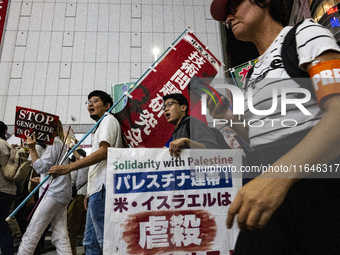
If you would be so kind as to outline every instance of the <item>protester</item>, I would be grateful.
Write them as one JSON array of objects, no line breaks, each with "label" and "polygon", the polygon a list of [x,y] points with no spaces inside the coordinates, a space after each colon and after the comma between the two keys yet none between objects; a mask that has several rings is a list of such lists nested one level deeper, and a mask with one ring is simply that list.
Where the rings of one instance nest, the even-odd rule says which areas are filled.
[{"label": "protester", "polygon": [[[68,229],[71,246],[73,255],[76,255],[77,239],[79,232],[83,236],[85,226],[86,218],[86,211],[84,205],[84,201],[86,196],[87,190],[87,180],[89,167],[85,167],[84,169],[80,169],[76,171],[71,171],[71,181],[73,189],[73,198],[68,208]],[[73,162],[82,158],[86,157],[86,152],[82,149],[78,149],[73,152],[73,155],[70,161]]]},{"label": "protester", "polygon": [[[237,194],[228,211],[227,227],[230,228],[236,215],[238,224],[241,230],[236,245],[234,254],[264,254],[338,254],[340,249],[338,238],[340,234],[340,222],[338,214],[340,210],[340,179],[314,179],[306,175],[314,172],[303,171],[267,172],[247,183]],[[300,166],[304,169],[320,164],[327,169],[327,164],[333,163],[340,154],[340,120],[339,116],[340,106],[340,85],[332,82],[325,87],[320,82],[316,91],[317,101],[312,99],[303,105],[312,115],[304,115],[296,105],[291,105],[284,116],[279,106],[274,113],[260,116],[253,114],[246,102],[244,119],[246,124],[251,119],[276,119],[278,124],[284,119],[296,119],[299,124],[295,127],[287,127],[266,125],[260,128],[253,127],[245,128],[241,125],[235,125],[239,134],[249,141],[254,150],[248,159],[248,164],[262,166],[270,164],[273,168],[281,166],[295,168]],[[252,105],[261,110],[268,109],[272,106],[272,88],[278,88],[277,105],[281,106],[282,88],[292,89],[299,88],[298,84],[291,80],[282,62],[281,51],[282,43],[291,27],[285,27],[287,18],[285,10],[288,1],[278,0],[214,0],[211,5],[211,13],[214,19],[226,22],[238,40],[254,42],[260,55],[244,91],[252,90]],[[311,20],[305,20],[296,30],[297,55],[300,68],[308,72],[311,77],[327,73],[332,77],[332,70],[340,67],[340,51],[330,31]],[[211,115],[215,118],[233,120],[239,123],[243,121],[232,115],[232,110],[226,111],[209,101],[208,105]],[[299,93],[288,93],[287,97],[295,100],[299,98]]]},{"label": "protester", "polygon": [[99,126],[94,133],[92,145],[92,153],[88,156],[66,166],[55,166],[50,169],[49,173],[56,177],[84,167],[90,166],[88,178],[87,197],[85,200],[85,207],[87,210],[86,223],[83,244],[87,255],[96,254],[103,254],[103,248],[104,223],[105,203],[105,197],[106,191],[105,187],[107,167],[107,151],[109,147],[114,147],[119,148],[123,146],[122,139],[121,130],[118,122],[112,114],[106,113],[114,103],[111,98],[106,92],[95,90],[88,95],[87,108],[91,118],[97,122],[106,114],[100,123]]},{"label": "protester", "polygon": [[[72,195],[70,176],[65,174],[63,177],[54,180],[50,179],[51,181],[46,193],[36,210],[24,235],[23,234],[21,245],[19,246],[18,255],[28,255],[33,254],[41,236],[49,224],[51,224],[51,242],[56,248],[57,254],[62,255],[72,255],[67,229],[67,206],[71,199]],[[62,123],[59,121],[57,125],[57,135],[54,140],[53,145],[47,146],[41,157],[39,157],[36,148],[36,138],[35,133],[27,136],[27,143],[32,160],[33,167],[38,174],[40,174],[40,178],[44,179],[48,170],[54,165],[56,165],[65,154],[66,150],[62,141],[64,137]],[[40,189],[40,195],[41,195],[49,182],[45,182]],[[64,160],[64,164],[68,164],[68,160]]]},{"label": "protester", "polygon": [[[9,180],[4,177],[2,172],[0,169],[0,231],[0,247],[2,255],[12,255],[14,254],[12,233],[11,233],[10,229],[6,220],[9,214],[10,206],[14,200],[16,193],[17,188],[14,182]],[[0,168],[6,165],[8,161],[10,154],[9,144],[6,141],[7,126],[4,122],[0,121]]]},{"label": "protester", "polygon": [[[30,216],[35,205],[35,204],[39,199],[39,193],[37,192],[32,196],[31,196],[27,203],[25,208],[23,221],[26,223],[22,231],[24,233],[26,230],[30,222]],[[30,177],[28,185],[28,192],[30,193],[39,185],[40,181],[40,175],[36,173],[32,166],[32,170],[30,174]],[[50,227],[50,223],[41,236],[39,241],[34,252],[34,255],[39,255],[45,253],[45,238]],[[38,141],[35,147],[38,156],[41,157],[47,145],[46,144]],[[30,154],[29,156],[29,160],[32,161]]]},{"label": "protester", "polygon": [[163,108],[165,116],[168,122],[174,125],[175,129],[173,133],[173,141],[169,145],[169,151],[171,156],[180,157],[180,152],[182,148],[199,148],[203,149],[206,148],[218,148],[215,138],[214,134],[205,123],[198,119],[188,115],[188,101],[184,95],[180,94],[170,94],[163,97],[164,104]]}]

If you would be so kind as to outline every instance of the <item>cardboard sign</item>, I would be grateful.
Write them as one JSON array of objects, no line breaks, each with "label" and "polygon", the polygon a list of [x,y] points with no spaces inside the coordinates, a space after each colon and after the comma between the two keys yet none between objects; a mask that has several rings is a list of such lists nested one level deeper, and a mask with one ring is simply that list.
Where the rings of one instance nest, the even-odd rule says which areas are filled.
[{"label": "cardboard sign", "polygon": [[232,254],[238,233],[237,223],[231,230],[227,230],[226,225],[227,210],[241,187],[241,175],[236,171],[240,169],[242,150],[182,150],[180,159],[171,158],[167,149],[122,149],[108,148],[108,164],[106,188],[106,196],[104,242],[104,254],[137,255],[161,254],[166,255],[203,255]]},{"label": "cardboard sign", "polygon": [[26,136],[35,132],[37,142],[42,142],[48,144],[53,144],[54,139],[56,135],[57,124],[59,120],[58,116],[47,113],[40,111],[22,107],[16,106],[15,130],[15,136],[21,138],[26,139]]},{"label": "cardboard sign", "polygon": [[[168,142],[172,135],[173,129],[173,125],[169,124],[163,114],[162,105],[163,107],[163,96],[173,93],[180,93],[187,97],[191,108],[193,104],[190,100],[187,86],[191,78],[195,76],[206,78],[213,78],[217,73],[221,64],[212,54],[207,48],[193,33],[189,32],[180,40],[174,44],[172,49],[163,56],[165,57],[138,82],[137,86],[131,94],[132,98],[128,99],[126,107],[122,111],[115,114],[120,124],[126,138],[130,146],[134,148],[140,147],[153,148],[161,148]],[[201,106],[200,101],[193,109],[189,109],[191,115],[206,122],[205,116],[201,115]]]}]

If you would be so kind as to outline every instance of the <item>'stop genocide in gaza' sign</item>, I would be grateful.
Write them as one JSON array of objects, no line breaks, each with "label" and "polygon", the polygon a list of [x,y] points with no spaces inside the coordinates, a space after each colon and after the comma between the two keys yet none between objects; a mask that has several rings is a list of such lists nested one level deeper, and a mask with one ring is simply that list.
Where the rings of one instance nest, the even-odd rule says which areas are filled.
[{"label": "'stop genocide in gaza' sign", "polygon": [[47,113],[41,111],[30,109],[17,106],[16,108],[15,131],[15,136],[21,138],[26,139],[26,136],[35,132],[36,134],[36,138],[38,142],[42,142],[48,144],[53,144],[54,139],[56,135],[57,128],[57,124],[59,120],[58,116]]}]

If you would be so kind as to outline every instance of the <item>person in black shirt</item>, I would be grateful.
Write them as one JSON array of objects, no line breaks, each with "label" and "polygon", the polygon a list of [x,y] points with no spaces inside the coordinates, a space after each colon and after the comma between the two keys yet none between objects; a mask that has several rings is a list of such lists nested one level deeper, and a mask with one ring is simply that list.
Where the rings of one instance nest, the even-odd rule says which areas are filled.
[{"label": "person in black shirt", "polygon": [[200,120],[189,115],[188,114],[188,101],[184,95],[180,94],[170,94],[163,97],[164,103],[163,109],[164,111],[164,115],[169,123],[173,124],[175,128],[173,135],[173,140],[169,146],[169,151],[171,156],[180,157],[181,148],[193,148],[197,149],[214,148],[218,148],[215,138],[214,134],[206,124]]}]

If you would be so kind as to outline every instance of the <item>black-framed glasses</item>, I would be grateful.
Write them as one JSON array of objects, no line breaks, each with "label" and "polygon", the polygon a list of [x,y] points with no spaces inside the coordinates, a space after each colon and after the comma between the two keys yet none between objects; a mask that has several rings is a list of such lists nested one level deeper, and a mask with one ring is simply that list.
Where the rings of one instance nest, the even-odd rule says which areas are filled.
[{"label": "black-framed glasses", "polygon": [[162,110],[164,111],[167,107],[170,107],[175,104],[179,104],[180,103],[173,101],[171,101],[167,103],[162,106]]}]

